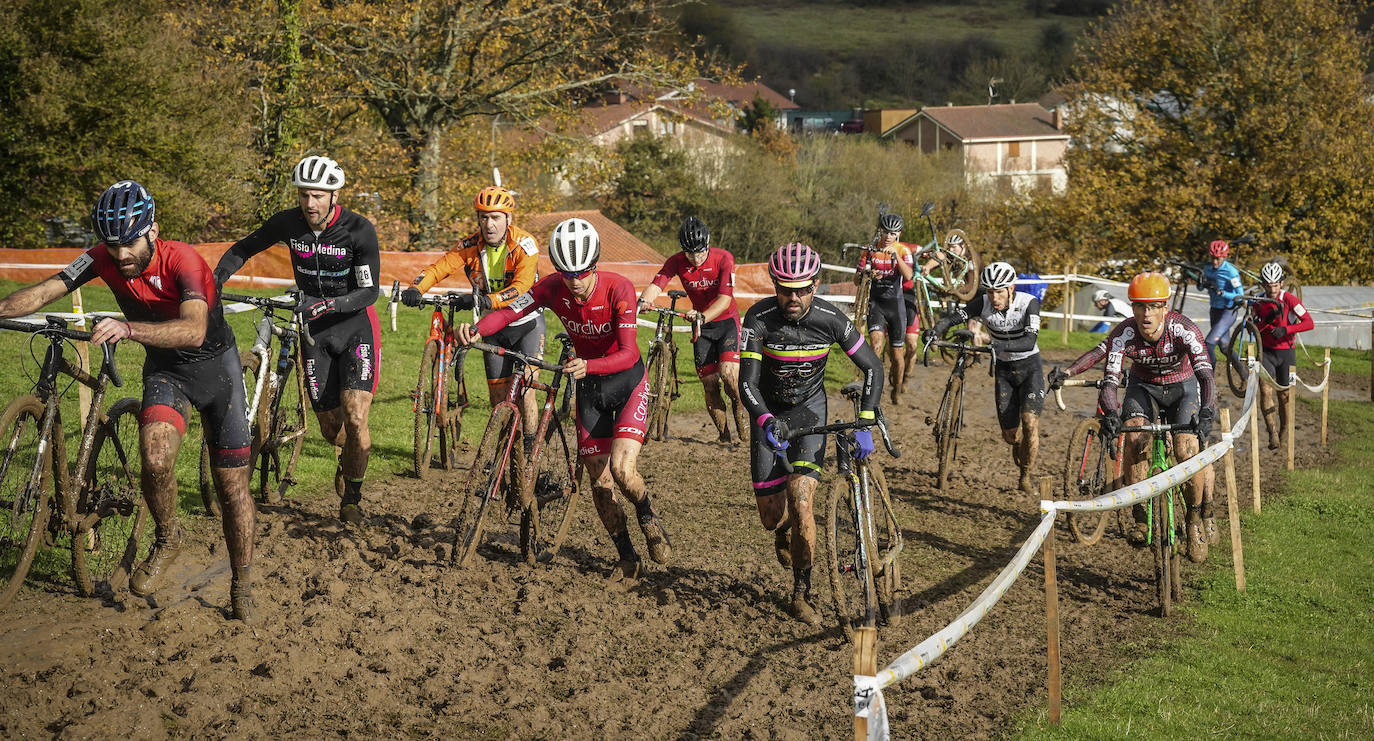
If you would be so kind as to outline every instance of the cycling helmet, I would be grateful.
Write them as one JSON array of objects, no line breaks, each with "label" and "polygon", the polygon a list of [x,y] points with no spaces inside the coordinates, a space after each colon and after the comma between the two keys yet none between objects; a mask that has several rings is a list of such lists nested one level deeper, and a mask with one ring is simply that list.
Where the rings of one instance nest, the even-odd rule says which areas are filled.
[{"label": "cycling helmet", "polygon": [[549,243],[549,256],[556,270],[568,273],[581,273],[594,267],[599,259],[600,249],[599,235],[594,226],[587,221],[579,218],[572,218],[561,222],[554,228]]},{"label": "cycling helmet", "polygon": [[291,185],[297,188],[317,189],[331,191],[336,191],[345,185],[345,174],[341,167],[333,160],[323,156],[313,155],[303,158],[293,169]]},{"label": "cycling helmet", "polygon": [[981,276],[981,282],[983,290],[994,290],[1013,286],[1016,276],[1016,271],[1011,265],[1005,262],[999,261],[987,265],[983,270]]},{"label": "cycling helmet", "polygon": [[1110,300],[1112,296],[1107,290],[1100,289],[1095,291],[1092,297],[1092,301],[1095,302],[1106,300]]},{"label": "cycling helmet", "polygon": [[514,198],[512,193],[506,188],[499,186],[488,186],[479,191],[474,202],[475,209],[480,212],[503,212],[509,214],[514,210]]},{"label": "cycling helmet", "polygon": [[691,216],[683,221],[678,233],[678,238],[681,248],[688,252],[701,252],[707,250],[709,246],[709,229],[697,216]]},{"label": "cycling helmet", "polygon": [[1284,278],[1284,271],[1282,265],[1277,262],[1269,262],[1262,267],[1260,275],[1262,282],[1267,283],[1276,283],[1281,282]]},{"label": "cycling helmet", "polygon": [[1130,281],[1128,289],[1128,299],[1133,302],[1159,302],[1168,301],[1170,294],[1170,284],[1168,278],[1158,272],[1144,272],[1136,276]]},{"label": "cycling helmet", "polygon": [[821,266],[820,256],[813,248],[798,242],[792,242],[780,248],[770,256],[768,265],[770,275],[780,285],[790,288],[800,288],[810,285],[818,274]]},{"label": "cycling helmet", "polygon": [[1209,252],[1212,257],[1217,257],[1226,258],[1229,254],[1229,244],[1223,240],[1215,240],[1210,243]]},{"label": "cycling helmet", "polygon": [[154,199],[142,185],[132,180],[125,180],[113,184],[101,194],[91,213],[91,218],[95,233],[107,245],[129,244],[147,233],[153,225],[156,217]]},{"label": "cycling helmet", "polygon": [[887,232],[901,232],[904,227],[904,223],[903,219],[899,214],[893,213],[885,213],[880,216],[878,223],[880,229]]}]

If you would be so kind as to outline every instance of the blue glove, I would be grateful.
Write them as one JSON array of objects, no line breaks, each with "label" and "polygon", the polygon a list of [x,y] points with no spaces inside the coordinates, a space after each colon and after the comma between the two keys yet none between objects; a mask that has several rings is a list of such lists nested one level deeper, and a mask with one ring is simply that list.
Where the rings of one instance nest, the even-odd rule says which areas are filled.
[{"label": "blue glove", "polygon": [[857,429],[855,432],[855,439],[857,447],[855,458],[859,460],[863,460],[870,456],[875,450],[874,443],[870,429]]},{"label": "blue glove", "polygon": [[767,414],[760,420],[759,425],[765,437],[765,440],[769,447],[776,452],[781,452],[787,450],[789,446],[789,441],[785,440],[778,440],[775,434],[775,425],[776,419],[772,414]]},{"label": "blue glove", "polygon": [[334,298],[320,298],[302,294],[295,311],[300,314],[308,321],[313,321],[326,314],[333,313],[336,309]]}]

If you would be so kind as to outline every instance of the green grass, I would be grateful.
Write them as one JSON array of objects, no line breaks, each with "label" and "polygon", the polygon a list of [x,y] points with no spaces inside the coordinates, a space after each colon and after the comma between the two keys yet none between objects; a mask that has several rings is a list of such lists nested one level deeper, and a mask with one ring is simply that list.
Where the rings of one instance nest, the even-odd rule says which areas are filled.
[{"label": "green grass", "polygon": [[1331,405],[1332,424],[1346,436],[1336,446],[1342,464],[1288,473],[1281,482],[1285,495],[1269,500],[1262,515],[1247,515],[1244,522],[1247,592],[1236,593],[1226,548],[1201,585],[1200,596],[1185,607],[1191,618],[1186,637],[1159,653],[1138,659],[1114,672],[1105,687],[1066,686],[1062,729],[1052,729],[1039,716],[1022,721],[1023,738],[1243,738],[1368,738],[1374,735],[1374,609],[1374,565],[1367,536],[1374,525],[1374,480],[1364,463],[1374,452],[1374,411],[1368,403],[1336,402]]}]

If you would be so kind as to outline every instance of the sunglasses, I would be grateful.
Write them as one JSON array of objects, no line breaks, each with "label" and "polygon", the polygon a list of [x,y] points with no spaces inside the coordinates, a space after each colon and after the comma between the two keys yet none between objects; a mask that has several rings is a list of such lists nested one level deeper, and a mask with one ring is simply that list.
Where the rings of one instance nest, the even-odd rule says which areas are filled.
[{"label": "sunglasses", "polygon": [[580,280],[585,278],[595,272],[595,268],[590,268],[580,272],[572,272],[560,271],[561,276],[566,280]]},{"label": "sunglasses", "polygon": [[814,284],[808,284],[807,286],[796,288],[791,288],[775,283],[775,289],[777,293],[801,296],[809,295],[814,292],[815,288]]}]

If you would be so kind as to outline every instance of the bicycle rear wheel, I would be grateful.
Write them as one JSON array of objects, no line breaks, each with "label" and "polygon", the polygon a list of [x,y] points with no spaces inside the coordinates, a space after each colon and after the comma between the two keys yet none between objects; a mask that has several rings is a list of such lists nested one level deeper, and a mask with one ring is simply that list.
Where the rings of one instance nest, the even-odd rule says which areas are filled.
[{"label": "bicycle rear wheel", "polygon": [[[1100,434],[1100,422],[1094,418],[1081,419],[1071,435],[1064,474],[1064,495],[1067,500],[1082,500],[1093,499],[1107,492],[1109,488],[1107,458],[1104,453],[1105,444]],[[1079,512],[1069,511],[1066,518],[1070,531],[1079,542],[1088,545],[1095,544],[1102,537],[1109,519],[1107,511]]]},{"label": "bicycle rear wheel", "polygon": [[299,345],[284,377],[278,379],[278,384],[273,393],[264,429],[263,444],[257,463],[259,475],[259,493],[263,500],[269,502],[280,501],[288,486],[294,482],[294,470],[297,464],[307,430],[306,406],[307,402]]},{"label": "bicycle rear wheel", "polygon": [[465,567],[481,540],[485,515],[491,503],[501,498],[501,488],[506,476],[513,445],[516,437],[514,410],[508,405],[500,405],[494,410],[485,430],[464,486],[459,495],[458,510],[452,523],[456,534],[451,560],[458,567]]},{"label": "bicycle rear wheel", "polygon": [[567,424],[554,410],[536,459],[531,506],[523,510],[521,522],[521,550],[527,563],[547,562],[553,559],[566,536],[572,520],[573,506],[577,497],[576,456],[566,428]]},{"label": "bicycle rear wheel", "polygon": [[890,490],[880,465],[872,461],[870,456],[870,461],[865,464],[868,474],[874,533],[875,585],[878,591],[880,618],[887,622],[896,622],[902,616],[902,606],[900,601],[901,585],[900,554],[895,551],[901,542],[900,531],[891,506]]},{"label": "bicycle rear wheel", "polygon": [[938,489],[944,491],[948,485],[949,475],[955,464],[960,422],[962,417],[963,376],[953,376],[941,405],[936,425],[937,455],[938,460],[937,481]]},{"label": "bicycle rear wheel", "polygon": [[671,359],[667,343],[663,341],[654,341],[649,350],[648,375],[650,386],[648,434],[651,439],[662,441],[667,438],[666,424],[671,402],[672,389],[670,387],[671,369],[669,365]]},{"label": "bicycle rear wheel", "polygon": [[51,463],[53,447],[44,444],[42,458],[38,455],[44,405],[35,395],[24,395],[12,401],[0,417],[0,478],[0,610],[14,599],[26,576],[45,533],[53,499]]},{"label": "bicycle rear wheel", "polygon": [[870,595],[876,595],[873,573],[864,556],[861,538],[862,524],[854,500],[853,483],[848,477],[833,483],[829,493],[826,524],[827,573],[839,626],[846,636],[852,638],[854,629],[865,624],[869,615],[876,617],[877,606],[869,603]]},{"label": "bicycle rear wheel", "polygon": [[1243,398],[1248,380],[1248,368],[1245,364],[1247,351],[1251,351],[1257,359],[1261,351],[1258,329],[1252,322],[1246,321],[1237,325],[1233,328],[1225,345],[1225,357],[1217,360],[1226,364],[1226,376],[1229,387],[1237,397]]},{"label": "bicycle rear wheel", "polygon": [[[413,450],[413,464],[416,477],[422,479],[427,476],[434,451],[433,443],[440,424],[439,404],[444,403],[439,397],[439,388],[443,381],[444,370],[439,361],[439,342],[435,340],[426,343],[420,365],[419,376],[413,395],[415,400]],[[441,460],[446,459],[446,455],[441,454]]]},{"label": "bicycle rear wheel", "polygon": [[89,466],[75,514],[77,521],[83,522],[93,515],[97,518],[89,529],[75,534],[72,550],[73,571],[79,591],[85,596],[92,596],[103,583],[112,593],[124,587],[134,564],[146,555],[152,544],[152,528],[147,526],[147,512],[141,494],[139,439],[140,433],[138,417],[141,405],[140,400],[126,397],[114,403],[96,431]]}]

